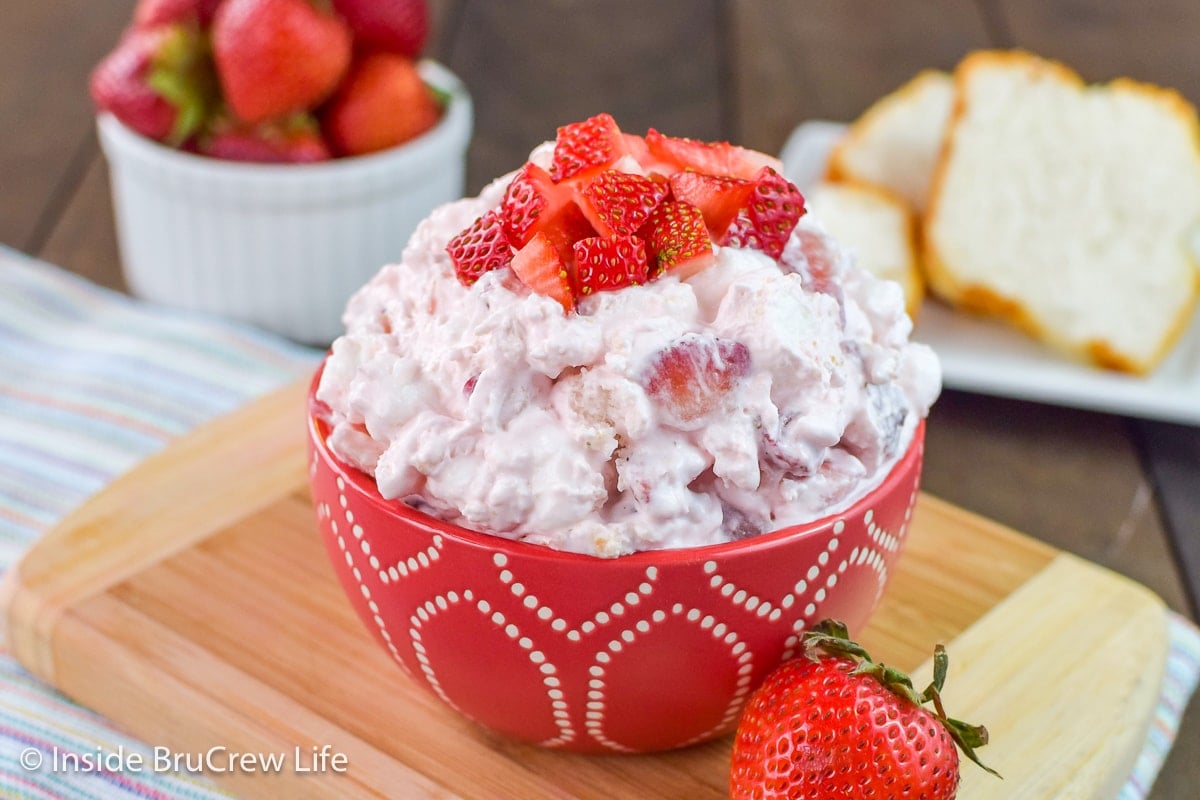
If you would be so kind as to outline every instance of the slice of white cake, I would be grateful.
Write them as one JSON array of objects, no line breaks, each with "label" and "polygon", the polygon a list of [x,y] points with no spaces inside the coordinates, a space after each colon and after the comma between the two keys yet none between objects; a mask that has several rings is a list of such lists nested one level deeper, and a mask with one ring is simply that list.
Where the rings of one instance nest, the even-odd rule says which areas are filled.
[{"label": "slice of white cake", "polygon": [[828,231],[854,254],[859,264],[879,277],[899,282],[903,290],[908,313],[914,319],[924,296],[924,283],[917,266],[914,239],[916,224],[912,211],[904,200],[876,185],[846,182],[824,182],[816,185],[806,195],[806,202],[814,216]]},{"label": "slice of white cake", "polygon": [[1121,78],[1105,86],[1087,86],[1070,68],[1026,53],[985,51],[967,56],[956,71],[957,106],[936,172],[924,225],[924,265],[931,290],[959,307],[1002,317],[1064,351],[1104,367],[1145,374],[1155,367],[1187,324],[1195,307],[1200,277],[1189,242],[1200,222],[1200,127],[1194,107],[1175,92]]},{"label": "slice of white cake", "polygon": [[930,180],[954,102],[954,85],[950,74],[935,70],[925,70],[894,91],[877,101],[856,120],[831,154],[828,169],[829,180],[873,183],[883,186],[906,200],[918,214],[925,209]]}]

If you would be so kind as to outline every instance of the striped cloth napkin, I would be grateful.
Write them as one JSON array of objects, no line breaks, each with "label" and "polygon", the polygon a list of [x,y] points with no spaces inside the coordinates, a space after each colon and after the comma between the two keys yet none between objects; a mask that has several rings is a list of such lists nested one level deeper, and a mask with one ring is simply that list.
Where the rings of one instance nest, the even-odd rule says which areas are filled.
[{"label": "striped cloth napkin", "polygon": [[[188,430],[314,368],[318,354],[251,329],[157,308],[96,287],[65,272],[0,247],[0,573],[7,571],[34,539],[111,480]],[[32,768],[28,749],[51,753],[139,752],[149,765],[150,750],[29,675],[0,648],[0,798],[212,798],[225,796],[201,776],[140,770],[82,772]]]},{"label": "striped cloth napkin", "polygon": [[[116,476],[189,429],[314,368],[318,354],[245,327],[157,308],[97,287],[57,269],[0,246],[0,576],[40,534]],[[30,676],[0,648],[0,798],[224,798],[202,775],[157,772],[61,771],[28,768],[21,758],[30,751],[84,754],[138,752],[149,761],[152,748],[136,741]],[[1144,799],[1174,739],[1181,715],[1200,675],[1200,632],[1178,616],[1171,621],[1172,648],[1154,726],[1120,800]]]}]

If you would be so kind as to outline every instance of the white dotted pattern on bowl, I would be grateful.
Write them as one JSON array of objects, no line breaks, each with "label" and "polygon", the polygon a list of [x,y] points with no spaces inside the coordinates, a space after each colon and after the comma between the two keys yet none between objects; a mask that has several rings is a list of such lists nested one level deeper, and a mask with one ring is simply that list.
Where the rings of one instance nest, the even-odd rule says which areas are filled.
[{"label": "white dotted pattern on bowl", "polygon": [[[752,687],[753,655],[733,629],[714,614],[678,603],[652,609],[658,568],[647,566],[642,580],[619,596],[607,607],[575,626],[554,611],[510,569],[506,555],[498,553],[492,557],[496,569],[494,589],[501,587],[522,600],[522,605],[543,622],[550,635],[560,635],[575,643],[593,635],[601,641],[590,668],[584,727],[586,734],[605,748],[619,753],[636,751],[605,734],[605,676],[615,656],[669,618],[681,618],[695,625],[728,648],[738,673],[737,686],[721,719],[711,728],[680,744],[687,745],[702,741],[734,721]],[[914,486],[899,530],[892,534],[874,521],[874,509],[867,509],[862,520],[872,542],[880,548],[856,547],[840,562],[836,557],[846,519],[836,520],[828,546],[790,592],[778,598],[762,598],[723,577],[715,560],[702,565],[712,593],[724,603],[790,627],[782,659],[794,658],[803,631],[811,625],[821,604],[851,566],[867,566],[876,576],[876,601],[882,595],[888,576],[884,553],[898,552],[904,540],[918,493]],[[450,607],[468,603],[523,650],[541,677],[558,734],[540,744],[551,748],[573,742],[578,735],[555,668],[531,635],[487,602],[482,588],[448,592],[424,600],[409,619],[407,638],[425,681],[444,703],[463,713],[442,686],[422,642],[422,629]],[[394,564],[382,565],[372,553],[348,505],[343,478],[337,478],[340,525],[328,503],[317,506],[318,521],[326,521],[373,616],[373,620],[391,656],[411,678],[417,678],[408,667],[362,575],[344,530],[348,531],[382,584],[389,585],[437,564],[444,545],[441,535],[434,535],[429,546]]]}]

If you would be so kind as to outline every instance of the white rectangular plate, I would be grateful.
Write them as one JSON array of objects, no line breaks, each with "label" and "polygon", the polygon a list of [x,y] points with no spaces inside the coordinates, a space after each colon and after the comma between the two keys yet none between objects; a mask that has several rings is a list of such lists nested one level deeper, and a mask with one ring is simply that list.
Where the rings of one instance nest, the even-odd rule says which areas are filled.
[{"label": "white rectangular plate", "polygon": [[[1000,323],[954,311],[938,301],[927,299],[919,311],[914,338],[931,346],[941,359],[945,387],[1126,415],[1200,425],[1200,311],[1167,357],[1151,376],[1140,377],[1115,373],[1073,362],[1019,332]],[[809,121],[794,129],[781,154],[786,176],[804,190],[822,176],[831,147],[846,129],[841,123]]]}]

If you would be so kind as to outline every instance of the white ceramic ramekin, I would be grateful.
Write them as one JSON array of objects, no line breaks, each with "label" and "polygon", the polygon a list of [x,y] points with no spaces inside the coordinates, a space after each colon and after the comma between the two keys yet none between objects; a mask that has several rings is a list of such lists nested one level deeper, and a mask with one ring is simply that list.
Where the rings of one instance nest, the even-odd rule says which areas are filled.
[{"label": "white ceramic ramekin", "polygon": [[282,165],[228,162],[177,151],[135,134],[107,113],[97,119],[101,143],[108,162],[120,251],[126,280],[132,293],[150,301],[244,321],[304,343],[325,345],[341,333],[341,314],[349,296],[383,265],[397,260],[415,227],[436,206],[463,195],[466,153],[473,122],[471,99],[461,82],[439,63],[423,62],[420,69],[427,81],[450,96],[446,112],[436,128],[407,143],[381,153],[314,164]]}]

